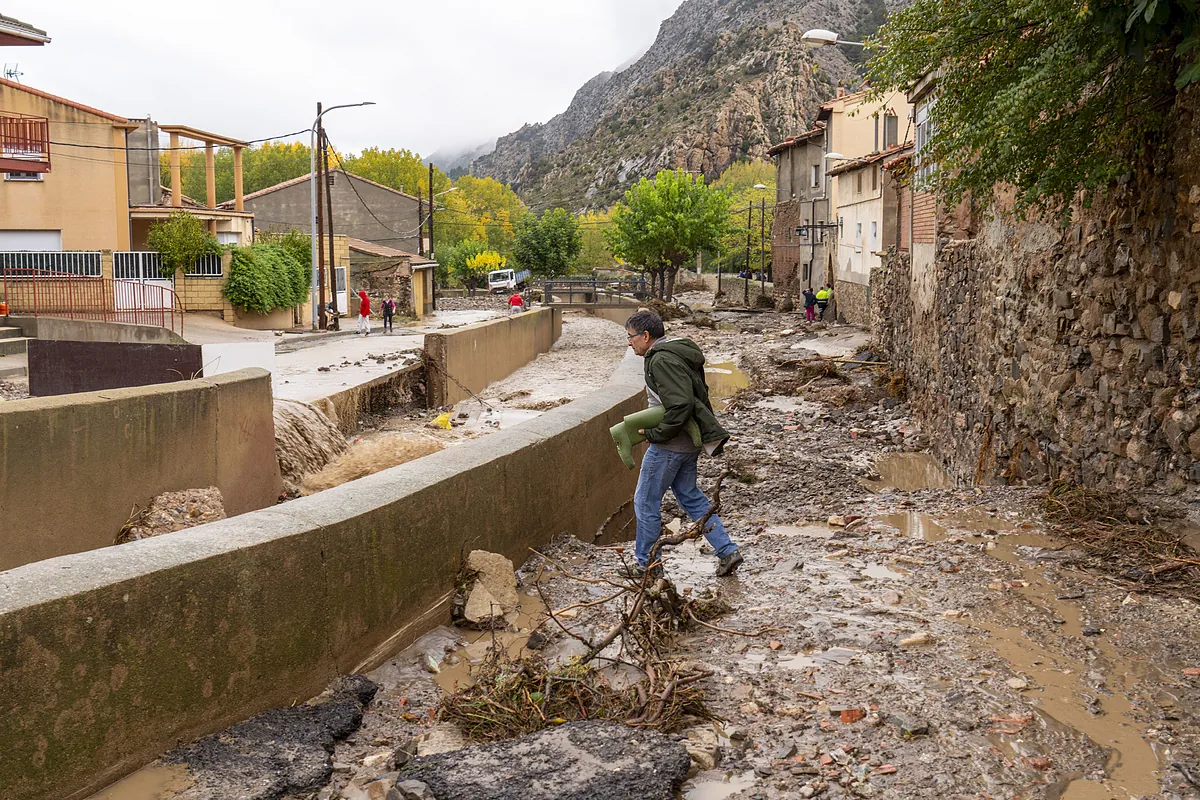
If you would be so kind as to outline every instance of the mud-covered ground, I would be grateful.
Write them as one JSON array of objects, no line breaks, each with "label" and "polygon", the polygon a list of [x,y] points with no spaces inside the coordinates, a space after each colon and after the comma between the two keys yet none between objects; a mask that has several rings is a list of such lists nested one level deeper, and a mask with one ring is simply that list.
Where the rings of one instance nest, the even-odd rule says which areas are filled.
[{"label": "mud-covered ground", "polygon": [[[716,672],[703,684],[714,721],[695,720],[688,746],[712,749],[718,766],[698,772],[683,789],[685,798],[885,797],[890,798],[1200,798],[1186,776],[1200,779],[1200,640],[1196,600],[1139,590],[1082,560],[1078,547],[1047,535],[1038,488],[956,487],[920,449],[926,442],[898,397],[889,396],[887,367],[838,365],[839,377],[795,373],[791,362],[817,353],[845,359],[866,340],[855,328],[806,326],[796,315],[715,313],[708,328],[673,323],[672,332],[694,337],[710,355],[710,365],[735,362],[738,370],[710,373],[710,383],[748,384],[722,414],[734,437],[723,458],[703,461],[702,485],[711,491],[717,474],[726,470],[722,517],[747,559],[736,577],[716,579],[707,546],[688,542],[665,555],[667,574],[683,590],[716,589],[733,609],[712,624],[735,630],[777,629],[757,637],[694,629],[678,643],[682,655]],[[491,647],[492,635],[441,627],[373,675],[383,686],[360,731],[338,746],[335,759],[346,768],[325,792],[330,797],[361,769],[361,760],[411,736],[433,735],[422,747],[432,751],[461,745],[454,731],[431,719],[432,707]],[[496,640],[517,652],[545,610],[531,585],[536,576],[554,608],[596,599],[597,586],[573,581],[535,557],[522,569],[524,614]],[[610,576],[628,554],[567,538],[547,553],[580,576]],[[592,636],[610,627],[616,610],[602,605],[561,621]],[[551,644],[543,653],[561,660],[579,653],[580,646],[546,622]],[[667,519],[681,516],[668,496]],[[866,350],[856,360],[878,360]]]},{"label": "mud-covered ground", "polygon": [[[727,631],[693,626],[674,643],[680,657],[714,673],[700,684],[712,719],[688,719],[675,730],[694,755],[695,773],[681,791],[684,798],[942,798],[1107,800],[1200,798],[1200,609],[1192,592],[1135,585],[1067,539],[1056,538],[1042,515],[1042,488],[956,487],[922,450],[929,442],[908,417],[901,384],[868,348],[862,331],[846,326],[806,326],[798,314],[716,312],[693,324],[671,322],[669,332],[694,337],[709,353],[709,381],[733,437],[721,459],[702,459],[701,486],[710,492],[723,472],[722,517],[746,559],[735,577],[714,578],[715,560],[704,542],[687,542],[665,553],[666,574],[687,597],[714,590],[730,609],[709,623]],[[332,781],[292,799],[358,798],[357,788],[385,769],[395,749],[413,744],[422,754],[453,750],[465,744],[458,731],[436,718],[436,707],[496,645],[518,655],[535,629],[550,640],[540,654],[558,663],[580,654],[583,646],[546,619],[547,604],[556,610],[602,598],[610,588],[572,578],[611,578],[629,551],[618,544],[633,537],[628,525],[590,543],[560,536],[545,551],[561,568],[534,555],[519,568],[521,606],[507,631],[482,633],[449,626],[437,628],[368,676],[380,686],[358,730],[334,745]],[[616,623],[618,609],[610,603],[573,609],[558,621],[593,640]],[[538,402],[544,374],[524,388],[494,387],[488,394],[529,390],[530,395],[505,402]],[[678,531],[681,514],[668,495],[664,515]],[[624,344],[608,356],[614,368]]]}]

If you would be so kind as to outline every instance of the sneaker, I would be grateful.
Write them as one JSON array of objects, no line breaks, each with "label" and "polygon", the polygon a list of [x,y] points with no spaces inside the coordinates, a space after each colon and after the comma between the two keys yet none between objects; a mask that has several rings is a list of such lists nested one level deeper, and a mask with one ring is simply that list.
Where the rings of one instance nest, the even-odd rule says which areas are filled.
[{"label": "sneaker", "polygon": [[719,559],[718,565],[715,573],[718,577],[730,575],[736,571],[743,562],[739,549],[735,551],[726,556]]}]

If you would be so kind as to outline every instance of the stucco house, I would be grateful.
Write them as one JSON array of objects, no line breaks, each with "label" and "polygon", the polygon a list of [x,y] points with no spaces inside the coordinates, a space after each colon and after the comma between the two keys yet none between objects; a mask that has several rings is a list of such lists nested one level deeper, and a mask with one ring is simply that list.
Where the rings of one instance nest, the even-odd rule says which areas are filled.
[{"label": "stucco house", "polygon": [[[366,287],[374,308],[388,295],[397,300],[399,314],[422,319],[433,310],[434,270],[437,264],[430,259],[391,247],[351,238],[349,242],[349,250],[351,290]],[[345,269],[338,269],[339,310],[347,308],[347,302]]]}]

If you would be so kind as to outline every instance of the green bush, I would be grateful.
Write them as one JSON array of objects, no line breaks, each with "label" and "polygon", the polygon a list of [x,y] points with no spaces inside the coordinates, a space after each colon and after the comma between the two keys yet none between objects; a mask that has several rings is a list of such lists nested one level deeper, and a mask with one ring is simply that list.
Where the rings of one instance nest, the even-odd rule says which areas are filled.
[{"label": "green bush", "polygon": [[277,308],[290,308],[302,303],[308,298],[311,285],[311,275],[308,267],[290,254],[285,246],[274,244],[257,244],[252,246],[233,249],[228,279],[223,289],[225,297],[235,306],[265,314]]},{"label": "green bush", "polygon": [[172,212],[166,220],[152,222],[147,237],[148,248],[160,253],[163,277],[171,278],[178,269],[186,269],[203,256],[221,254],[221,247],[216,239],[199,219],[185,212]]}]

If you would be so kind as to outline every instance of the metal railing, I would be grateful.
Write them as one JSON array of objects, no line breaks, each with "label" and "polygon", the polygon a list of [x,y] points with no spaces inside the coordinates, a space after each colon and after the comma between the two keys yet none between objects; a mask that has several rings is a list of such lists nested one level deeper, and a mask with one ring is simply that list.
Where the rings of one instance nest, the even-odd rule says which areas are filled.
[{"label": "metal railing", "polygon": [[50,165],[49,134],[48,119],[42,118],[0,113],[0,161],[5,170],[26,170],[36,172],[48,172]]},{"label": "metal railing", "polygon": [[14,251],[12,252],[0,252],[0,271],[12,279],[17,279],[23,276],[33,277],[44,272],[51,272],[81,277],[100,277],[102,273],[101,262],[101,253],[97,251]]},{"label": "metal railing", "polygon": [[[113,256],[113,266],[114,278],[124,280],[138,280],[171,281],[172,277],[164,276],[161,255],[156,251],[114,251]],[[190,267],[184,271],[184,275],[190,277],[223,277],[223,266],[222,255],[202,256]]]},{"label": "metal railing", "polygon": [[615,281],[607,281],[599,279],[573,280],[557,280],[545,281],[543,285],[543,303],[592,304],[621,304],[631,299],[645,299],[648,295],[647,284],[644,278]]},{"label": "metal railing", "polygon": [[38,270],[25,266],[13,268],[0,267],[0,290],[9,315],[45,316],[159,326],[183,335],[183,308],[174,290],[161,284],[132,280],[118,280],[51,270]]}]

